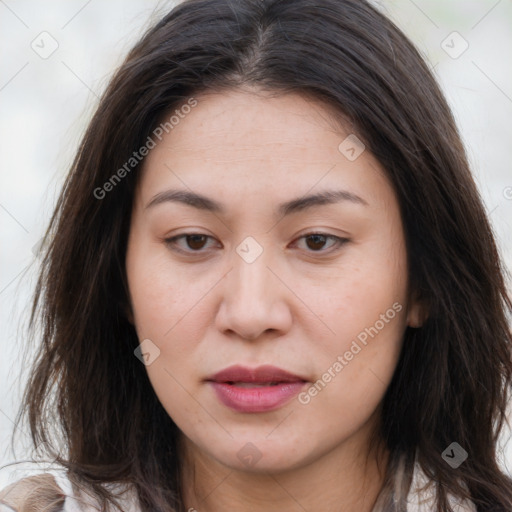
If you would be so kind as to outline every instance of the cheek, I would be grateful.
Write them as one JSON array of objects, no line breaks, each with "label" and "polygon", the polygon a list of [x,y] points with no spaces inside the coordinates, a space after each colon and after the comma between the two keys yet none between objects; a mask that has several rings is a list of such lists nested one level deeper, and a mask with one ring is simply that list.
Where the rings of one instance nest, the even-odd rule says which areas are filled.
[{"label": "cheek", "polygon": [[357,253],[352,260],[336,270],[318,286],[310,287],[305,282],[302,288],[297,287],[298,293],[310,298],[313,308],[324,324],[325,329],[317,322],[317,328],[327,333],[322,337],[327,349],[329,345],[337,350],[348,350],[351,341],[358,338],[363,342],[370,337],[369,331],[374,334],[377,332],[398,334],[402,332],[405,321],[404,315],[407,308],[407,283],[403,255],[396,254],[389,261]]},{"label": "cheek", "polygon": [[359,250],[354,250],[343,266],[339,267],[315,294],[318,299],[316,304],[322,320],[329,328],[329,333],[315,339],[318,348],[315,352],[319,381],[317,389],[312,391],[319,414],[323,410],[341,410],[363,417],[376,408],[392,378],[399,357],[406,324],[407,298],[406,255],[401,238],[381,237]]},{"label": "cheek", "polygon": [[[315,358],[319,362],[317,380],[299,396],[302,418],[306,425],[305,429],[318,439],[320,443],[328,445],[336,437],[346,438],[360,429],[372,416],[381,402],[392,378],[399,358],[405,326],[405,311],[396,304],[395,309],[391,309],[386,318],[388,323],[383,320],[374,320],[367,328],[350,322],[350,314],[346,314],[347,322],[340,320],[337,325],[343,334],[333,337],[332,343],[323,347],[326,350],[318,350]],[[353,335],[341,330],[349,324]]]},{"label": "cheek", "polygon": [[127,260],[127,271],[135,328],[140,341],[150,339],[158,348],[159,356],[146,370],[160,399],[169,401],[171,396],[180,402],[180,407],[184,407],[185,401],[178,400],[182,391],[179,384],[190,386],[191,377],[197,369],[197,364],[202,352],[196,350],[209,321],[208,310],[208,302],[204,299],[205,291],[212,287],[217,278],[206,274],[200,278],[194,279],[170,264],[164,249],[154,244],[139,242],[134,238],[129,250]]},{"label": "cheek", "polygon": [[127,271],[132,307],[134,314],[134,321],[139,337],[154,337],[162,341],[171,336],[174,329],[200,301],[205,287],[196,281],[192,282],[181,272],[169,264],[169,260],[163,248],[153,244],[148,244],[145,250],[143,243],[138,243],[134,240],[127,257]]},{"label": "cheek", "polygon": [[186,362],[177,366],[169,364],[164,355],[146,368],[151,385],[159,401],[169,416],[182,431],[188,432],[197,427],[203,420],[202,410],[198,403],[194,398],[195,391],[186,376],[192,374],[194,369],[192,366],[187,366]]}]

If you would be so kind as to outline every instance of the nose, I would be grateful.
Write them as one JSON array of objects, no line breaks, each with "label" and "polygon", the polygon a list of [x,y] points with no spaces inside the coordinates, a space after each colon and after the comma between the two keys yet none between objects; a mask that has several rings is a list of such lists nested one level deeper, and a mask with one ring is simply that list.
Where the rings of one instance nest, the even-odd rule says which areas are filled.
[{"label": "nose", "polygon": [[291,292],[283,283],[282,279],[278,278],[278,272],[269,266],[269,259],[264,251],[260,257],[251,263],[244,261],[238,254],[234,254],[232,268],[225,277],[221,288],[222,297],[215,321],[216,328],[225,334],[235,335],[248,340],[254,340],[260,338],[266,333],[271,333],[275,336],[287,332],[292,326],[292,313],[290,309]]}]

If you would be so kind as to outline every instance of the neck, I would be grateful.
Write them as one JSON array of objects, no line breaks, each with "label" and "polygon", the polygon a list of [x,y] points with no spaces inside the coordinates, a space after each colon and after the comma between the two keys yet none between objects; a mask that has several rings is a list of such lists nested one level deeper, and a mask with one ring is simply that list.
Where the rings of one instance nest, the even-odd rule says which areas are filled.
[{"label": "neck", "polygon": [[240,512],[315,511],[330,512],[371,512],[383,484],[389,452],[381,446],[370,450],[361,449],[361,445],[353,440],[348,440],[317,459],[298,468],[278,472],[264,471],[243,471],[227,467],[200,450],[187,439],[183,437],[182,494],[187,512],[224,512],[231,509]]}]

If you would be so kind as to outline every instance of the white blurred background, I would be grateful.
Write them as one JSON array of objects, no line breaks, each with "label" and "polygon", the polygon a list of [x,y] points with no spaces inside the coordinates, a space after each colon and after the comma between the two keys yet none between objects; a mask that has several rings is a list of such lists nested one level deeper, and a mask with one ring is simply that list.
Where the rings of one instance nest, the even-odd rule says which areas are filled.
[{"label": "white blurred background", "polygon": [[[22,360],[23,333],[38,263],[34,249],[43,234],[59,190],[85,127],[109,78],[126,53],[146,29],[174,5],[174,1],[126,0],[67,0],[0,0],[0,141],[1,145],[0,176],[0,332],[3,355],[0,360],[0,466],[27,458],[28,432],[22,432],[14,454],[9,447],[13,426],[28,368]],[[487,206],[506,265],[512,270],[512,67],[512,2],[507,0],[382,0],[376,2],[413,40],[431,64],[456,115],[482,195]],[[504,466],[512,472],[512,447],[508,430],[501,441],[505,448]],[[0,488],[19,477],[6,468],[0,472]]]}]

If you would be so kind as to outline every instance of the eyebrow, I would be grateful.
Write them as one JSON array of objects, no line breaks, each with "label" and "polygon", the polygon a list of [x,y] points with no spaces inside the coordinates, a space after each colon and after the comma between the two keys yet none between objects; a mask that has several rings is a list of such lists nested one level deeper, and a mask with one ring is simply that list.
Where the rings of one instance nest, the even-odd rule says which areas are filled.
[{"label": "eyebrow", "polygon": [[[337,203],[346,201],[361,205],[368,206],[368,203],[361,197],[351,192],[344,190],[328,190],[290,200],[279,205],[277,210],[277,214],[284,216],[303,211],[309,208]],[[224,214],[226,210],[222,204],[212,199],[200,194],[191,191],[174,189],[164,191],[157,194],[149,201],[145,208],[146,209],[168,202],[178,202],[198,209],[220,214]]]}]

